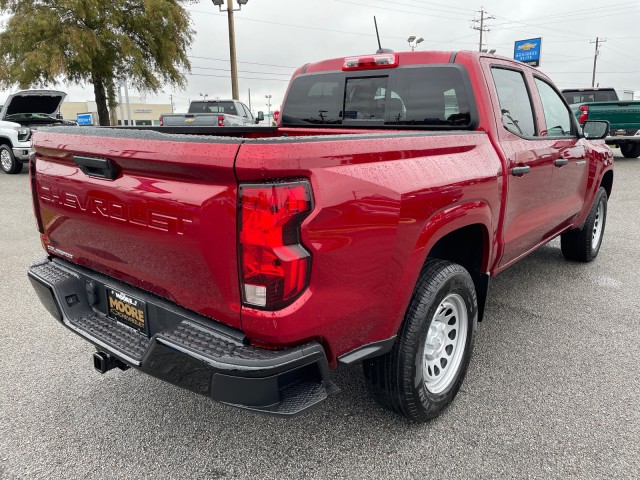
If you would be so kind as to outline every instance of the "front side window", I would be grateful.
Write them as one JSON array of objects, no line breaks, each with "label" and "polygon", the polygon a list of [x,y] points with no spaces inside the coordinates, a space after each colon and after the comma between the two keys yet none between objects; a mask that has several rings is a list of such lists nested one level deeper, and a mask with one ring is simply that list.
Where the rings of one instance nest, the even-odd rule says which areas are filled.
[{"label": "front side window", "polygon": [[556,92],[549,84],[542,80],[535,78],[535,83],[539,93],[543,107],[544,114],[546,125],[546,130],[540,132],[540,136],[548,136],[552,137],[565,136],[572,136],[571,129],[571,114],[560,97]]},{"label": "front side window", "polygon": [[527,89],[524,76],[522,72],[500,68],[492,68],[492,74],[497,92],[501,111],[503,125],[509,131],[520,136],[531,137],[535,136],[535,128],[533,112],[529,95]]}]

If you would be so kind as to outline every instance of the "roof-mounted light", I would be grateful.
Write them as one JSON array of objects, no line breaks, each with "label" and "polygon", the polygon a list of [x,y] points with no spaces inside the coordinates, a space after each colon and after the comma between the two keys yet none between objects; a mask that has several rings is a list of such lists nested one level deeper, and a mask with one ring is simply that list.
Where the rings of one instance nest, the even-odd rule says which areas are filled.
[{"label": "roof-mounted light", "polygon": [[356,57],[349,57],[345,58],[344,64],[342,69],[343,71],[387,68],[394,68],[398,66],[398,55],[394,53],[386,53],[384,54],[380,54]]}]

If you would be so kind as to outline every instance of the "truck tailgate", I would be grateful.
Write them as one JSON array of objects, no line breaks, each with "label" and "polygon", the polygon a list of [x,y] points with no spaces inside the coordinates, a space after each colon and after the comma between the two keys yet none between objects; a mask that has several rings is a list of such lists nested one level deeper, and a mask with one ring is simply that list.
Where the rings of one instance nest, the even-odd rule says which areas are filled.
[{"label": "truck tailgate", "polygon": [[[238,273],[236,249],[236,204],[237,186],[233,166],[241,140],[209,137],[165,135],[154,132],[62,127],[54,131],[39,130],[34,139],[36,154],[34,181],[34,193],[43,225],[42,242],[49,253],[108,275],[169,299],[182,306],[235,327],[240,327]],[[114,165],[116,173],[114,180],[96,177],[104,173],[99,165]]]},{"label": "truck tailgate", "polygon": [[637,130],[640,126],[640,101],[621,101],[617,102],[599,102],[586,104],[589,109],[588,120],[608,120],[611,124],[612,132],[616,129],[632,129]]}]

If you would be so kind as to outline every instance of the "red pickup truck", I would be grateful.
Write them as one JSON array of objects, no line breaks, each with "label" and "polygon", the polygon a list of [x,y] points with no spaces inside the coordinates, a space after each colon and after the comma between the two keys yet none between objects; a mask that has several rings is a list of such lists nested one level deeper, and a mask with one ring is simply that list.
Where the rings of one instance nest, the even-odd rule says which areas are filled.
[{"label": "red pickup truck", "polygon": [[405,52],[341,58],[303,65],[292,77],[277,128],[95,128],[61,127],[36,132],[30,170],[35,217],[47,257],[33,263],[28,273],[37,294],[55,319],[97,347],[93,365],[102,373],[113,368],[134,368],[233,406],[287,416],[313,406],[338,389],[330,382],[329,369],[361,361],[371,395],[382,405],[417,422],[436,417],[456,396],[470,361],[477,323],[482,319],[490,278],[558,235],[566,259],[588,262],[595,258],[601,245],[613,179],[613,154],[601,140],[608,134],[608,122],[586,122],[581,130],[562,95],[541,72],[506,58],[470,52]]}]

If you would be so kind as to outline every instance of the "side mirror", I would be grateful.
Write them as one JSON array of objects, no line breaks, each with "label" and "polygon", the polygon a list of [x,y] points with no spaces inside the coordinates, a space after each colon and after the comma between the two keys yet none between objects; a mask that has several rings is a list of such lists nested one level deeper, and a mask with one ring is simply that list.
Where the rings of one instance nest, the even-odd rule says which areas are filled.
[{"label": "side mirror", "polygon": [[586,120],[583,125],[583,132],[584,138],[592,140],[599,139],[603,139],[608,136],[610,129],[610,124],[608,121],[604,121]]},{"label": "side mirror", "polygon": [[264,119],[264,115],[263,111],[258,111],[257,119],[258,123],[259,121],[263,121]]}]

